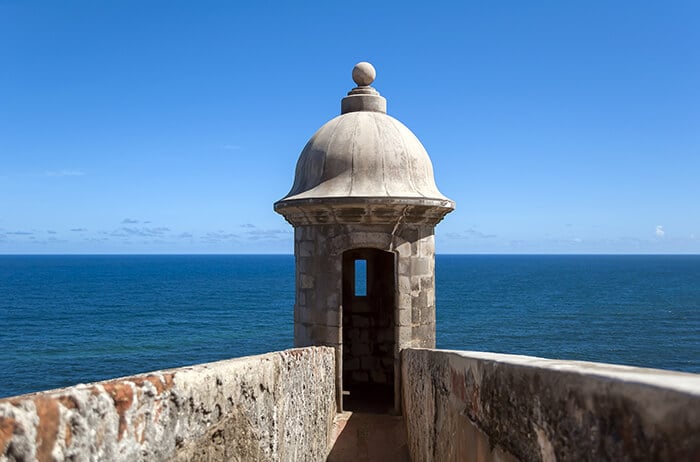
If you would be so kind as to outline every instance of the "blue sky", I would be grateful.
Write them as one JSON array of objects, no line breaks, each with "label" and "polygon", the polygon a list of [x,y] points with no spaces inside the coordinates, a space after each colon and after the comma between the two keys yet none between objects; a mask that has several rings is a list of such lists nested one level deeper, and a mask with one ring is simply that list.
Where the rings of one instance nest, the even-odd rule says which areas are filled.
[{"label": "blue sky", "polygon": [[289,191],[298,154],[314,131],[339,112],[340,100],[353,86],[349,72],[357,61],[370,60],[379,72],[374,85],[388,100],[388,112],[413,130],[431,154],[440,191],[457,202],[457,209],[436,228],[438,253],[700,253],[700,3],[696,1],[380,2],[361,4],[344,2],[0,1],[0,253],[292,253],[292,228],[272,210],[272,204]]}]

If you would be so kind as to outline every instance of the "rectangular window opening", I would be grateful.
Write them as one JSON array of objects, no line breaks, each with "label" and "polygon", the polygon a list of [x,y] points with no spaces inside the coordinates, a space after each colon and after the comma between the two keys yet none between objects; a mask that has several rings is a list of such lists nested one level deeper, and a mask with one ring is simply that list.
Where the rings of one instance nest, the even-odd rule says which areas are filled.
[{"label": "rectangular window opening", "polygon": [[363,259],[359,259],[355,261],[355,273],[354,296],[367,296],[367,260]]}]

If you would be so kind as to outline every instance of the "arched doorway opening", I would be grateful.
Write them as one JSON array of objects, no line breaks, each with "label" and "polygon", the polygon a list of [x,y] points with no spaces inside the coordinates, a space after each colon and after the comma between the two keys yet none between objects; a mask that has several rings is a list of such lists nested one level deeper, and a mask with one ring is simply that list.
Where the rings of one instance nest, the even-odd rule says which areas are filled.
[{"label": "arched doorway opening", "polygon": [[396,277],[394,253],[372,248],[361,248],[344,251],[343,256],[342,351],[342,374],[343,410],[388,413],[394,409],[395,357],[396,346],[395,337]]}]

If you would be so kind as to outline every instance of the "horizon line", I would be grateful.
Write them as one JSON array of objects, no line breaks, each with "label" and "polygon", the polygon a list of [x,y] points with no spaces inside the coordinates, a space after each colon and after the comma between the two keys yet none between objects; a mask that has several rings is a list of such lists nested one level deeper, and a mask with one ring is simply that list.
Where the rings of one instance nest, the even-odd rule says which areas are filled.
[{"label": "horizon line", "polygon": [[[204,253],[154,253],[145,252],[141,253],[0,253],[0,257],[19,256],[294,256],[293,253]],[[524,252],[514,253],[492,252],[458,253],[437,253],[436,251],[435,256],[700,256],[700,252],[696,253],[634,253],[622,252],[618,253],[600,252],[578,253],[532,252],[528,253]]]}]

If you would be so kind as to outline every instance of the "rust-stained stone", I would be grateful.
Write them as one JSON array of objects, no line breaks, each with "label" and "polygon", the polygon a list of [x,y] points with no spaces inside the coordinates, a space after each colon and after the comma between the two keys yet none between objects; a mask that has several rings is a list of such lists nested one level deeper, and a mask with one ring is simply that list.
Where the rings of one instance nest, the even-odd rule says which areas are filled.
[{"label": "rust-stained stone", "polygon": [[70,396],[62,396],[57,398],[57,401],[63,405],[66,409],[77,409],[78,407],[78,403],[76,399],[74,397]]},{"label": "rust-stained stone", "polygon": [[7,448],[8,444],[14,433],[16,429],[17,424],[15,419],[11,418],[4,417],[0,417],[0,455],[4,454]]},{"label": "rust-stained stone", "polygon": [[40,461],[46,461],[51,460],[51,455],[59,430],[59,411],[57,401],[48,397],[42,396],[37,396],[34,400],[37,414],[39,418],[39,423],[36,434],[37,458]]},{"label": "rust-stained stone", "polygon": [[127,431],[127,421],[126,414],[127,410],[131,408],[134,397],[134,391],[129,383],[125,382],[111,382],[103,385],[104,389],[112,398],[114,402],[115,408],[119,417],[119,423],[117,440],[120,441],[124,436]]},{"label": "rust-stained stone", "polygon": [[70,425],[69,424],[65,424],[64,429],[64,443],[67,448],[71,445],[72,437],[72,430]]},{"label": "rust-stained stone", "polygon": [[173,374],[163,374],[161,380],[161,376],[150,374],[145,377],[134,378],[133,383],[138,387],[143,387],[146,382],[151,383],[155,388],[158,395],[162,394],[163,392],[171,389],[173,385]]}]

